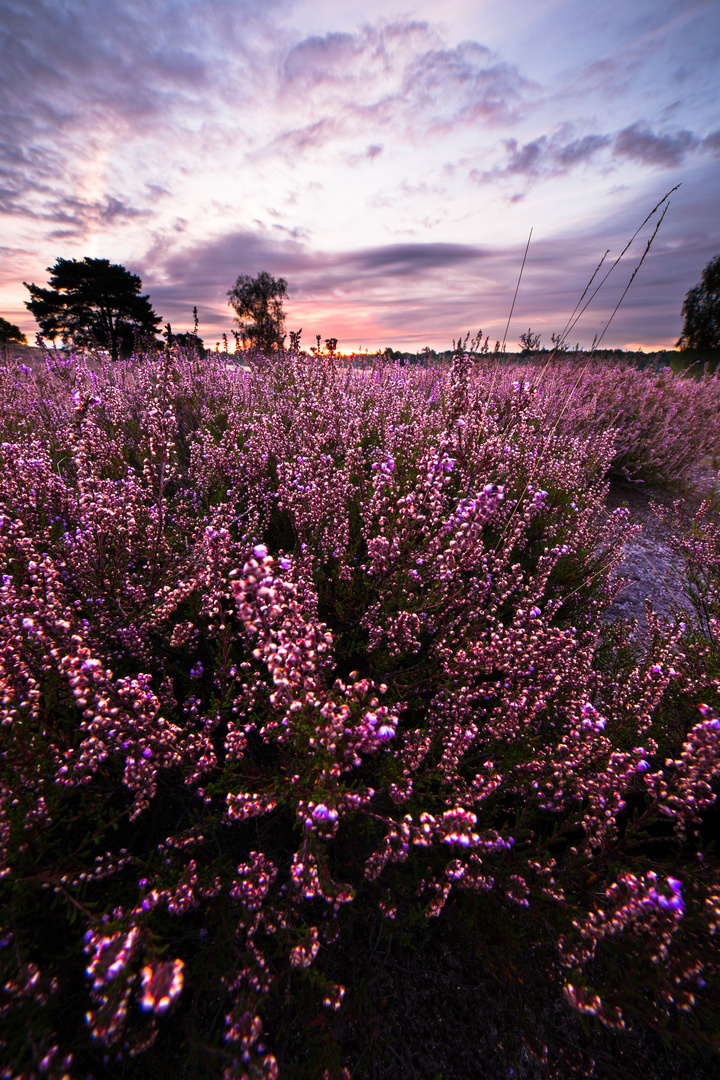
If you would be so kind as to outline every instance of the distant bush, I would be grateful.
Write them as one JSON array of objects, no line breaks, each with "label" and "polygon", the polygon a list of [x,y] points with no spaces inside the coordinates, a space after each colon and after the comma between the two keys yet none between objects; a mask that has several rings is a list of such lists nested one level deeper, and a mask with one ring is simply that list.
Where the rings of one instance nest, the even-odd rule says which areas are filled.
[{"label": "distant bush", "polygon": [[707,371],[711,373],[716,373],[720,356],[720,349],[695,349],[687,348],[673,354],[667,353],[670,365],[675,373],[683,373],[699,378]]},{"label": "distant bush", "polygon": [[147,1061],[146,1074],[272,1078],[286,1063],[292,1076],[349,1077],[342,1012],[363,1018],[363,959],[351,945],[375,921],[386,936],[420,934],[430,920],[462,922],[466,943],[500,980],[512,980],[518,1004],[513,1026],[554,1075],[590,1073],[591,1061],[564,1043],[564,1025],[542,1023],[528,966],[565,1013],[621,1033],[637,1021],[702,1046],[718,1046],[720,875],[716,856],[698,833],[720,769],[720,692],[701,650],[687,656],[678,631],[658,627],[646,658],[628,656],[626,634],[601,619],[618,586],[611,579],[631,530],[625,512],[604,513],[605,478],[612,469],[666,478],[687,467],[691,440],[700,450],[718,442],[717,384],[603,368],[530,369],[521,381],[457,355],[451,368],[402,368],[378,359],[362,371],[295,356],[262,361],[242,374],[215,360],[170,354],[88,369],[80,360],[49,356],[46,376],[0,372],[0,490],[2,735],[0,900],[2,904],[0,1042],[6,1078],[116,1076],[132,1056]]},{"label": "distant bush", "polygon": [[0,316],[0,345],[7,345],[11,342],[22,343],[27,343],[26,337],[15,324],[11,323],[3,317]]}]

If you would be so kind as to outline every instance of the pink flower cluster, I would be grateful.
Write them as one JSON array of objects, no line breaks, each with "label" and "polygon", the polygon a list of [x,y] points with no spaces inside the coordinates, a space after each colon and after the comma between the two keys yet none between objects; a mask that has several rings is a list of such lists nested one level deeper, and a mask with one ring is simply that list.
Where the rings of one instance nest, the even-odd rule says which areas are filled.
[{"label": "pink flower cluster", "polygon": [[[678,476],[720,433],[718,384],[584,363],[524,366],[522,373],[460,355],[449,368],[401,368],[380,359],[358,368],[290,354],[240,372],[218,361],[170,351],[117,364],[50,360],[46,376],[0,368],[0,742],[0,889],[7,920],[0,941],[0,1042],[12,1076],[86,1074],[103,1055],[151,1054],[161,1028],[182,1013],[227,1080],[278,1076],[277,1053],[263,1042],[263,1016],[273,1002],[315,1002],[319,1016],[341,1014],[354,986],[335,981],[344,932],[370,911],[389,926],[483,910],[545,951],[549,984],[575,1011],[622,1030],[637,1016],[664,1029],[720,982],[720,869],[701,832],[720,777],[719,544],[710,508],[677,538],[702,615],[697,628],[661,626],[644,656],[629,649],[629,630],[602,617],[622,584],[614,575],[632,528],[624,511],[605,512],[607,475]],[[78,970],[86,986],[81,1034],[67,1021],[62,998]],[[601,986],[607,956],[632,955],[626,979]]]}]

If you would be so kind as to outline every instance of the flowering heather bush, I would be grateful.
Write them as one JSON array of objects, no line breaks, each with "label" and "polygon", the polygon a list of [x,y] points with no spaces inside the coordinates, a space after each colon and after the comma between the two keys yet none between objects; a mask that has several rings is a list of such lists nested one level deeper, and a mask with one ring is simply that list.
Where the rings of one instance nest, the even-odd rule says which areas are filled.
[{"label": "flowering heather bush", "polygon": [[[651,475],[682,467],[693,439],[718,438],[717,385],[603,369],[537,372],[477,371],[461,356],[449,371],[402,369],[380,361],[358,371],[293,355],[256,365],[250,374],[180,352],[90,370],[79,359],[48,356],[46,375],[2,370],[0,430],[1,671],[2,675],[0,1039],[3,1078],[114,1076],[126,1059],[143,1055],[156,1076],[174,1038],[190,1074],[259,1079],[283,1074],[282,1047],[301,1041],[307,1076],[360,1077],[364,1063],[347,1059],[343,1013],[362,1016],[362,954],[343,960],[354,933],[380,919],[386,934],[419,934],[430,919],[462,924],[465,944],[519,995],[518,1025],[534,991],[516,973],[533,969],[571,1013],[622,1033],[637,1022],[715,1048],[720,977],[720,873],[702,829],[720,767],[720,692],[701,655],[685,656],[680,630],[658,626],[647,657],[624,664],[623,634],[600,618],[619,586],[611,582],[631,527],[625,511],[604,513],[605,477],[613,467]],[[592,1073],[592,1060],[570,1058],[558,1033],[531,1022],[523,1037],[553,1075]]]},{"label": "flowering heather bush", "polygon": [[654,505],[655,514],[670,528],[674,527],[675,535],[669,537],[669,543],[676,551],[683,569],[684,589],[694,608],[696,617],[683,630],[683,648],[688,658],[687,679],[693,679],[698,695],[716,695],[720,681],[720,526],[717,513],[717,496],[710,495],[705,498],[692,518],[687,514],[683,500],[676,501],[672,508]]},{"label": "flowering heather bush", "polygon": [[626,361],[609,363],[580,354],[562,355],[558,358],[504,368],[499,378],[491,365],[483,378],[497,388],[498,398],[508,401],[508,389],[518,381],[518,370],[522,381],[522,393],[535,399],[531,413],[544,427],[556,426],[565,433],[582,435],[609,430],[614,432],[614,449],[609,468],[611,473],[632,481],[655,482],[675,482],[684,479],[698,459],[718,451],[718,412],[720,408],[720,381],[717,374],[699,373],[696,382],[666,368],[659,371],[641,370]]}]

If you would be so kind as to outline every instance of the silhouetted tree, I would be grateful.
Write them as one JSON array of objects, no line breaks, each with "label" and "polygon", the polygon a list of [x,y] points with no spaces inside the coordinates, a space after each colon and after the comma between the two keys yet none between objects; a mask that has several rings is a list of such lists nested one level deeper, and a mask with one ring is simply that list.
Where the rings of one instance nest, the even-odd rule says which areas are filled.
[{"label": "silhouetted tree", "polygon": [[106,259],[86,258],[81,261],[58,258],[54,266],[48,268],[50,288],[44,289],[24,282],[32,297],[25,305],[35,318],[44,336],[53,340],[59,335],[65,343],[71,342],[78,346],[96,344],[107,347],[113,360],[117,360],[121,352],[130,352],[137,336],[150,336],[154,339],[160,320],[151,307],[148,296],[140,295],[142,280],[119,264],[112,264]]},{"label": "silhouetted tree", "polygon": [[227,293],[229,305],[235,310],[241,333],[263,354],[268,354],[283,345],[285,316],[282,309],[282,299],[287,296],[287,281],[282,278],[276,279],[263,270],[254,278],[247,275],[240,275],[237,279],[234,287]]},{"label": "silhouetted tree", "polygon": [[11,323],[0,315],[0,344],[4,345],[11,341],[26,344],[27,338],[16,325]]},{"label": "silhouetted tree", "polygon": [[683,323],[682,335],[676,344],[682,349],[720,349],[720,253],[707,263],[701,275],[701,282],[687,293],[682,307]]},{"label": "silhouetted tree", "polygon": [[199,356],[204,357],[208,351],[205,347],[203,341],[199,336],[197,332],[197,321],[193,331],[176,333],[172,331],[171,323],[165,323],[164,332],[166,346],[177,346],[197,353]]}]

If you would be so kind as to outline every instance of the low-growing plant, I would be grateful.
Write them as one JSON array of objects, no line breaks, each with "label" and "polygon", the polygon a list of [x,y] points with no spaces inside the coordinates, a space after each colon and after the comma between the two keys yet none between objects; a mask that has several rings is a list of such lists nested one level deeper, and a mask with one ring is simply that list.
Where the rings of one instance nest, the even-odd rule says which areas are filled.
[{"label": "low-growing plant", "polygon": [[717,387],[616,370],[536,367],[522,380],[458,354],[450,370],[400,368],[379,358],[361,370],[291,353],[240,371],[216,358],[169,351],[92,371],[80,359],[49,357],[44,378],[5,366],[0,417],[0,669],[2,675],[0,1029],[4,1078],[117,1076],[130,1058],[158,1073],[249,1078],[362,1075],[365,1058],[350,1062],[343,1013],[364,1017],[363,958],[350,949],[370,931],[412,941],[432,919],[514,991],[517,1030],[550,1072],[592,1073],[591,1052],[571,1056],[559,1031],[537,1026],[532,1008],[538,982],[567,1014],[624,1034],[635,1022],[714,1050],[718,1045],[720,881],[716,854],[700,828],[720,767],[718,688],[683,644],[681,629],[658,625],[646,656],[623,661],[623,632],[601,618],[621,584],[615,575],[630,527],[625,510],[605,514],[606,476],[628,462],[616,396],[638,391],[631,460],[636,471],[682,468],[684,446],[702,426],[717,440]]}]

